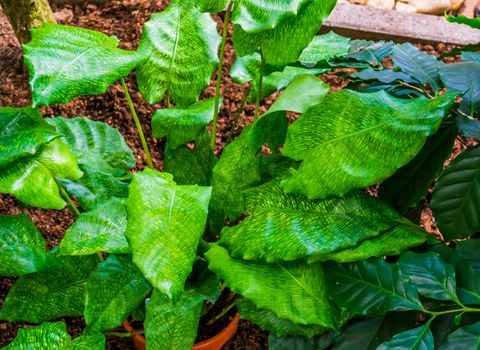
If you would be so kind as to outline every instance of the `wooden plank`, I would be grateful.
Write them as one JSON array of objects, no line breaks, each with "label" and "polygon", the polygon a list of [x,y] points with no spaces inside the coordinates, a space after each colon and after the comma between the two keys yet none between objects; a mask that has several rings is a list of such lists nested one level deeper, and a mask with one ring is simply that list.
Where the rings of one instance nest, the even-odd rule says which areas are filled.
[{"label": "wooden plank", "polygon": [[328,20],[324,24],[321,32],[327,32],[332,30],[337,33],[351,38],[377,40],[392,40],[398,42],[406,42],[427,43],[431,44],[442,43],[461,45],[475,44],[480,43],[480,31],[467,26],[454,23],[450,23],[442,16],[436,16],[430,15],[405,13],[397,11],[385,10],[346,3],[338,3]]}]

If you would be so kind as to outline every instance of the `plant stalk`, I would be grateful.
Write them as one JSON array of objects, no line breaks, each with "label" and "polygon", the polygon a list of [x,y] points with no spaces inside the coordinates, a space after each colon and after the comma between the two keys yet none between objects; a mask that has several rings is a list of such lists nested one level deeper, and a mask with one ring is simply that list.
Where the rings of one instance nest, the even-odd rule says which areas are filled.
[{"label": "plant stalk", "polygon": [[219,113],[220,103],[220,89],[223,76],[223,63],[225,55],[225,50],[227,39],[228,31],[228,27],[234,2],[235,1],[231,0],[228,5],[225,15],[223,26],[222,40],[221,45],[218,67],[217,68],[217,76],[215,96],[215,102],[213,122],[212,126],[211,141],[211,147],[212,151],[215,151],[216,145],[216,141],[217,125]]},{"label": "plant stalk", "polygon": [[239,297],[233,302],[227,306],[217,315],[211,319],[207,322],[207,325],[210,325],[214,323],[220,319],[227,314],[230,310],[234,308],[238,302],[239,301],[243,298],[241,297]]},{"label": "plant stalk", "polygon": [[130,110],[134,120],[144,151],[148,165],[151,169],[155,169],[154,168],[150,152],[143,131],[141,124],[139,120],[126,84],[124,78],[121,78],[121,82],[128,104]]},{"label": "plant stalk", "polygon": [[68,194],[62,185],[57,180],[56,182],[62,196],[68,204],[70,207],[72,211],[77,217],[81,214],[79,210],[74,202]]},{"label": "plant stalk", "polygon": [[261,61],[259,75],[257,91],[256,104],[255,112],[254,117],[254,122],[256,122],[259,116],[260,110],[260,106],[262,98],[263,77],[264,65],[264,61],[262,52],[260,52],[261,57]]}]

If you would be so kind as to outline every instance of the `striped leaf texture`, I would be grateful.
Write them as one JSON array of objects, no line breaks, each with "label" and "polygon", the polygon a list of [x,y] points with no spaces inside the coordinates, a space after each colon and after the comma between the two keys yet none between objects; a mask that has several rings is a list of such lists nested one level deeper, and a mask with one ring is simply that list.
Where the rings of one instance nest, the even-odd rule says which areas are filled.
[{"label": "striped leaf texture", "polygon": [[195,3],[198,8],[199,8],[201,12],[205,12],[214,13],[222,11],[227,5],[228,1],[229,0],[199,0],[195,1]]},{"label": "striped leaf texture", "polygon": [[218,49],[220,42],[220,37],[217,32],[216,24],[209,14],[202,14],[194,5],[192,1],[177,0],[172,2],[165,10],[152,16],[150,20],[145,24],[138,51],[144,56],[145,62],[138,68],[137,77],[139,88],[145,99],[150,103],[160,102],[166,93],[173,98],[179,107],[186,107],[197,101],[203,89],[209,85],[212,74],[218,62]]},{"label": "striped leaf texture", "polygon": [[451,240],[466,237],[480,231],[480,147],[478,146],[464,151],[449,165],[441,176],[433,192],[431,203],[431,207],[438,226],[442,234],[446,240]]},{"label": "striped leaf texture", "polygon": [[391,176],[397,169],[410,161],[422,148],[426,141],[427,137],[435,133],[454,103],[455,95],[445,94],[433,100],[422,98],[411,100],[398,99],[382,91],[375,93],[358,93],[348,89],[328,95],[323,102],[311,108],[289,127],[283,154],[295,160],[303,160],[299,170],[290,178],[284,181],[283,185],[286,192],[303,194],[309,198],[325,198],[331,195],[341,196],[354,189],[373,185]]},{"label": "striped leaf texture", "polygon": [[127,208],[128,222],[126,236],[131,248],[134,262],[153,286],[176,302],[183,292],[186,280],[191,271],[196,255],[197,248],[205,229],[211,192],[211,187],[189,186],[179,186],[174,183],[170,174],[164,174],[147,169],[143,172],[135,174],[129,188],[129,196],[127,202]]},{"label": "striped leaf texture", "polygon": [[114,37],[109,37],[102,33],[86,29],[55,24],[46,23],[41,28],[32,30],[32,41],[23,46],[25,62],[30,74],[30,85],[32,89],[34,106],[45,105],[56,103],[66,103],[78,96],[103,93],[115,81],[129,74],[135,67],[139,65],[143,57],[137,53],[116,48],[119,40]]}]

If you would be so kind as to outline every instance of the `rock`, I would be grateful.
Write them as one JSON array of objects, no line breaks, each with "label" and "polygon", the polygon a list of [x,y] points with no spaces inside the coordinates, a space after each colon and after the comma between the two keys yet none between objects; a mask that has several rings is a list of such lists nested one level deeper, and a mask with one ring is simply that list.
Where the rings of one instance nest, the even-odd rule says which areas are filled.
[{"label": "rock", "polygon": [[450,11],[456,11],[460,9],[464,2],[464,0],[450,0],[451,5],[450,7]]},{"label": "rock", "polygon": [[400,1],[410,5],[414,6],[419,13],[431,14],[440,15],[449,10],[451,5],[450,0],[400,0]]},{"label": "rock", "polygon": [[376,8],[392,10],[394,8],[395,4],[395,0],[368,0],[366,4],[368,6]]},{"label": "rock", "polygon": [[74,15],[73,14],[72,10],[65,8],[59,11],[55,12],[54,11],[54,16],[57,22],[64,23],[66,23],[72,20]]},{"label": "rock", "polygon": [[366,4],[368,0],[349,0],[350,3],[364,5]]},{"label": "rock", "polygon": [[414,6],[401,2],[397,2],[394,9],[400,12],[411,13],[416,13],[417,11],[417,10]]}]

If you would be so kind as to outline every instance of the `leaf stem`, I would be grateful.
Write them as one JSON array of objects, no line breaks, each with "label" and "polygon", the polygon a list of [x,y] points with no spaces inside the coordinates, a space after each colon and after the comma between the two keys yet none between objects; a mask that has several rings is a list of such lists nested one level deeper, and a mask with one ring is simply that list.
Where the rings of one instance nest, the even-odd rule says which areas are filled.
[{"label": "leaf stem", "polygon": [[246,102],[246,101],[251,90],[251,86],[250,84],[245,92],[245,93],[240,106],[238,110],[237,111],[233,124],[226,142],[227,144],[230,143],[231,140],[233,136],[233,134],[238,124],[239,120],[240,117],[244,109]]},{"label": "leaf stem", "polygon": [[235,299],[232,303],[227,306],[218,314],[207,322],[207,325],[210,325],[214,323],[220,319],[227,314],[230,310],[234,308],[238,302],[239,301],[243,298],[242,297],[238,297],[240,298]]},{"label": "leaf stem", "polygon": [[219,113],[220,103],[220,91],[221,83],[223,75],[223,63],[225,54],[225,50],[227,39],[228,31],[228,27],[233,6],[234,2],[235,1],[231,0],[228,5],[225,15],[223,26],[222,40],[221,45],[218,67],[217,68],[217,77],[215,95],[215,102],[213,122],[212,126],[211,141],[211,149],[215,152],[216,144],[216,139],[217,125]]},{"label": "leaf stem", "polygon": [[119,332],[105,332],[107,333],[103,333],[107,336],[124,337],[132,337],[133,335],[132,333],[128,332],[129,333]]},{"label": "leaf stem", "polygon": [[74,202],[64,188],[63,185],[56,180],[56,182],[62,196],[68,204],[70,207],[72,211],[77,217],[81,214],[79,210]]},{"label": "leaf stem", "polygon": [[254,122],[258,119],[260,111],[260,106],[262,94],[263,82],[264,65],[264,61],[262,52],[260,52],[261,60],[258,83],[257,92],[256,105],[254,117]]},{"label": "leaf stem", "polygon": [[435,318],[441,315],[456,313],[475,312],[480,312],[480,309],[476,308],[464,307],[460,309],[447,310],[445,311],[433,311],[425,310],[425,312]]},{"label": "leaf stem", "polygon": [[128,104],[130,110],[134,120],[145,154],[148,165],[151,169],[155,169],[154,168],[151,156],[143,131],[141,124],[139,120],[135,109],[131,98],[126,84],[124,78],[121,78],[121,82]]},{"label": "leaf stem", "polygon": [[434,99],[434,97],[429,94],[429,93],[424,90],[417,87],[408,83],[402,82],[401,81],[401,85],[402,85],[420,93],[424,95],[428,98],[430,99]]}]

